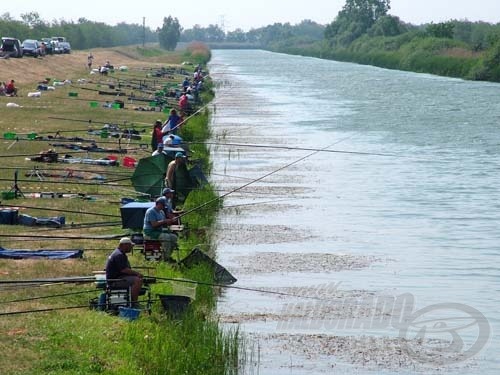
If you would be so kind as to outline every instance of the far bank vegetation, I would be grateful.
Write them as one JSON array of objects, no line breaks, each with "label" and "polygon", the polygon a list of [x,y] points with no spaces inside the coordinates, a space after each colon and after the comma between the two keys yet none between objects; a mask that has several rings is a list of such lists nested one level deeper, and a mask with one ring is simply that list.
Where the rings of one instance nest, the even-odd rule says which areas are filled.
[{"label": "far bank vegetation", "polygon": [[203,28],[197,25],[191,29],[184,30],[181,36],[181,41],[199,40],[208,43],[211,47],[224,48],[261,48],[278,52],[303,55],[373,65],[386,68],[428,73],[474,80],[482,80],[500,82],[500,24],[492,24],[485,22],[473,22],[466,20],[451,20],[446,22],[417,25],[410,24],[390,14],[390,0],[346,0],[344,7],[334,18],[331,23],[325,26],[307,19],[295,25],[288,23],[277,23],[245,32],[239,29],[226,33],[216,25]]}]

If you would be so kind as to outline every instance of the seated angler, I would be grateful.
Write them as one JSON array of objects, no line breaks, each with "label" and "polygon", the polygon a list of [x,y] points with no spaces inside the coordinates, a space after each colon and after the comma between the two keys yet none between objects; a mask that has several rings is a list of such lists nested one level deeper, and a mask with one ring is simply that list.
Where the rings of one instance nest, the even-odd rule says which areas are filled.
[{"label": "seated angler", "polygon": [[152,156],[161,155],[163,154],[164,156],[164,144],[162,143],[158,143],[157,148],[152,154]]},{"label": "seated angler", "polygon": [[167,219],[170,219],[174,225],[180,225],[180,219],[179,215],[183,213],[185,211],[176,211],[174,205],[174,195],[175,191],[167,187],[162,192],[163,197],[166,199],[166,205],[164,211]]},{"label": "seated angler", "polygon": [[131,251],[134,244],[130,239],[131,238],[123,237],[119,242],[118,246],[107,259],[105,270],[106,270],[106,279],[109,286],[112,287],[122,288],[131,287],[131,301],[136,305],[143,283],[143,275],[131,268],[127,255]]},{"label": "seated angler", "polygon": [[168,261],[174,261],[171,257],[173,251],[177,246],[177,237],[175,234],[163,231],[163,227],[177,223],[175,221],[166,217],[164,210],[167,205],[167,201],[163,196],[155,200],[155,205],[148,209],[145,213],[143,231],[145,240],[157,240],[161,242],[162,246],[162,252],[163,260]]}]

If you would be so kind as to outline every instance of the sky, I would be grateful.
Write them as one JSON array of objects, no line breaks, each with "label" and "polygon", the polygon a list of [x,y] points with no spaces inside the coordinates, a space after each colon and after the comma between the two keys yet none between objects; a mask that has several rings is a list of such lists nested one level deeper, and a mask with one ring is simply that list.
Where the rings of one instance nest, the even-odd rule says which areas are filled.
[{"label": "sky", "polygon": [[[215,23],[228,32],[240,27],[245,31],[279,22],[295,24],[307,18],[321,24],[327,24],[332,21],[345,4],[345,0],[251,0],[247,1],[225,0],[194,0],[184,1],[148,0],[144,2],[89,0],[81,1],[41,0],[3,0],[0,4],[0,16],[9,13],[13,19],[21,20],[20,15],[31,12],[37,12],[43,20],[49,22],[54,20],[77,21],[81,16],[91,21],[102,22],[111,25],[121,22],[142,25],[144,17],[146,26],[154,30],[163,24],[163,18],[170,15],[177,18],[184,29],[192,28],[196,24],[205,27]],[[419,24],[432,22],[436,23],[454,19],[495,23],[500,23],[500,0],[391,0],[391,9],[389,13],[408,23]]]}]

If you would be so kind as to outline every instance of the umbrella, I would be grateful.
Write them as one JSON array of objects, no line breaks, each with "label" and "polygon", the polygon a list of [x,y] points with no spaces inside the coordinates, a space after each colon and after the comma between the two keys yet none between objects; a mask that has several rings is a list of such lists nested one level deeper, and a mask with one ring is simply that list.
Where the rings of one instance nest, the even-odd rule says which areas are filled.
[{"label": "umbrella", "polygon": [[167,166],[171,159],[163,155],[158,155],[140,159],[131,178],[132,184],[136,191],[137,191],[154,196],[160,195],[164,186],[164,182]]}]

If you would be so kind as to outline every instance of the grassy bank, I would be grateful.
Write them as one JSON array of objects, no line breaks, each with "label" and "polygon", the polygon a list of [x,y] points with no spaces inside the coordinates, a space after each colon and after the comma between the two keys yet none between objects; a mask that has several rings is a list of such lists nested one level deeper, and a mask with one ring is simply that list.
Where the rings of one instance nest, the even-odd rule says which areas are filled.
[{"label": "grassy bank", "polygon": [[[0,139],[3,167],[0,172],[1,190],[5,192],[11,189],[15,170],[19,175],[18,186],[25,195],[34,192],[81,193],[85,198],[34,199],[22,197],[14,200],[2,200],[2,205],[16,205],[20,213],[36,217],[65,216],[66,227],[56,228],[0,225],[0,246],[11,249],[85,249],[84,258],[72,260],[0,260],[0,280],[11,280],[92,275],[93,271],[102,270],[108,255],[117,245],[117,239],[107,240],[99,236],[122,234],[119,208],[122,197],[136,197],[130,179],[133,170],[124,166],[112,167],[78,164],[44,164],[25,159],[53,147],[63,154],[99,158],[107,154],[62,149],[53,145],[54,140],[28,140],[26,134],[35,133],[45,136],[59,134],[69,137],[93,138],[87,132],[89,128],[99,130],[103,123],[115,123],[138,130],[142,140],[122,140],[93,136],[100,147],[127,147],[127,156],[137,159],[150,155],[150,133],[155,119],[167,117],[161,112],[135,109],[148,105],[143,103],[128,103],[121,109],[102,107],[107,99],[94,90],[105,88],[112,77],[129,81],[140,79],[151,82],[155,79],[147,73],[159,67],[183,62],[204,63],[210,57],[198,46],[191,50],[167,54],[155,49],[149,51],[138,47],[116,50],[92,50],[96,63],[108,60],[116,66],[128,66],[127,71],[116,72],[109,77],[91,76],[85,68],[86,51],[64,56],[50,56],[43,59],[13,59],[0,61],[0,74],[3,80],[16,79],[22,96],[15,98],[0,97],[2,110],[1,133],[16,133],[15,139]],[[100,294],[93,284],[48,284],[25,287],[0,285],[0,325],[2,361],[2,374],[237,374],[239,336],[237,331],[224,331],[211,315],[215,300],[213,288],[159,280],[152,288],[153,299],[159,294],[174,293],[196,297],[184,319],[174,320],[165,315],[159,301],[155,302],[151,316],[143,313],[138,320],[131,322],[101,312],[88,309],[88,301]],[[197,244],[210,254],[210,228],[215,218],[218,205],[216,199],[213,205],[203,210],[197,210],[183,218],[191,229],[189,238],[180,240],[180,257],[185,256]],[[185,278],[209,283],[213,281],[211,270],[202,266],[189,269],[175,265],[146,261],[138,250],[128,257],[134,267],[144,267],[144,273],[163,278]],[[208,139],[209,111],[203,111],[187,122],[180,134],[187,141]],[[190,194],[183,208],[191,209],[215,198],[215,191],[210,186]],[[28,98],[27,93],[36,89],[38,83],[48,77],[58,81],[70,80],[74,82],[43,93],[40,98]],[[210,166],[208,149],[202,145],[192,145],[206,173]],[[67,176],[60,178],[39,178],[31,173],[35,165],[41,171]],[[176,84],[182,81],[183,75],[178,75],[161,83]],[[78,86],[75,81],[83,78],[91,82]],[[8,102],[15,103],[21,107],[5,108]],[[203,96],[210,101],[211,93],[209,89]],[[68,171],[81,178],[68,178]],[[100,104],[96,108],[88,104],[95,101]],[[121,162],[125,155],[115,154]],[[13,237],[33,235],[38,237]]]}]

